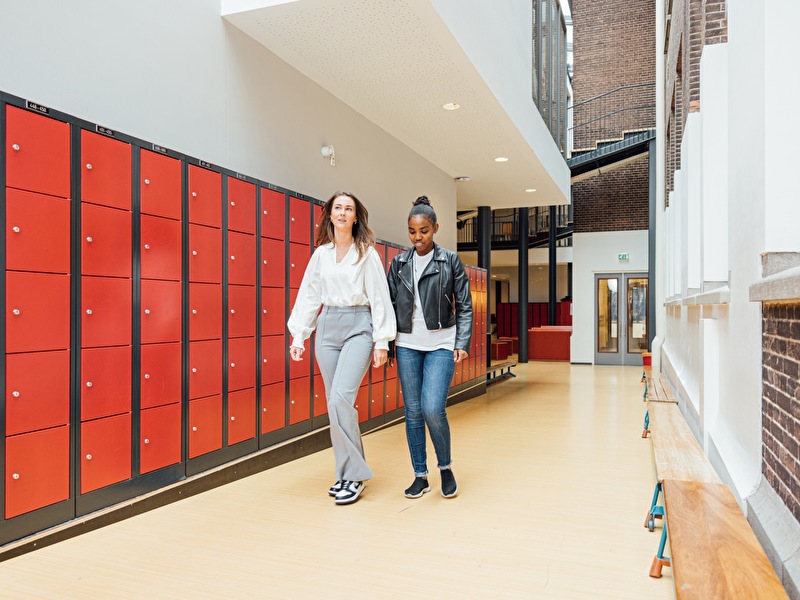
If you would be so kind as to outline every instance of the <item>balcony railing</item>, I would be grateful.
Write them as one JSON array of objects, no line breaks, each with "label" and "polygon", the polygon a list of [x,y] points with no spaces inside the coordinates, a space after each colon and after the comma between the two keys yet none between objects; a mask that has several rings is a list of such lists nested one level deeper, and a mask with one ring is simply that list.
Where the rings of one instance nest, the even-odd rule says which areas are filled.
[{"label": "balcony railing", "polygon": [[[509,249],[518,247],[519,231],[519,210],[510,211],[492,211],[491,242],[492,249]],[[529,235],[528,244],[530,248],[545,245],[549,242],[550,220],[550,207],[534,207],[529,210],[528,223]],[[562,246],[571,246],[572,218],[571,205],[558,205],[556,211],[557,245]],[[477,234],[478,228],[477,217],[471,217],[466,219],[460,219],[458,223],[457,241],[460,249],[467,250],[473,245],[477,246]]]}]

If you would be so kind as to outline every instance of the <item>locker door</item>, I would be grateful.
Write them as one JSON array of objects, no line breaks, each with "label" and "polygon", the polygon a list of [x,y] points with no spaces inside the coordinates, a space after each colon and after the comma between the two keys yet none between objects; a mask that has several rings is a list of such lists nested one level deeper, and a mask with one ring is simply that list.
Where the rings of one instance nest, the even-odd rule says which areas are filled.
[{"label": "locker door", "polygon": [[251,235],[232,232],[228,234],[228,280],[230,284],[251,285],[255,285],[256,281],[257,266],[256,257],[256,237]]},{"label": "locker door", "polygon": [[[285,288],[286,277],[285,254],[285,242],[271,239],[261,239],[261,286]],[[300,276],[302,279],[302,272]]]},{"label": "locker door", "polygon": [[70,202],[64,199],[11,189],[7,189],[6,198],[6,265],[8,270],[34,271],[57,273],[70,273]]},{"label": "locker door", "polygon": [[172,343],[168,344],[150,344],[141,346],[141,408],[147,408],[180,402],[181,398],[182,354],[182,347],[180,343]]},{"label": "locker door", "polygon": [[285,425],[285,403],[286,403],[284,382],[262,386],[262,393],[261,424],[260,431],[263,434],[283,428]]},{"label": "locker door", "polygon": [[142,410],[140,418],[140,473],[146,473],[180,462],[181,458],[181,406],[179,402],[174,404]]},{"label": "locker door", "polygon": [[230,446],[243,441],[254,438],[256,434],[256,405],[255,388],[250,388],[230,393],[228,400],[229,413],[228,420],[228,445]]},{"label": "locker door", "polygon": [[17,188],[65,198],[70,198],[70,126],[66,123],[6,104],[6,185],[11,188]]},{"label": "locker door", "polygon": [[359,389],[356,398],[355,407],[358,413],[359,423],[365,422],[369,417],[369,386],[368,385],[362,385]]},{"label": "locker door", "polygon": [[289,384],[289,423],[294,424],[310,419],[310,379],[307,377],[298,379],[291,380]]},{"label": "locker door", "polygon": [[182,233],[180,222],[162,218],[143,215],[141,219],[141,278],[146,279],[165,279],[177,281],[181,279],[182,257],[181,253]]},{"label": "locker door", "polygon": [[63,426],[6,438],[5,491],[5,518],[9,519],[24,513],[65,500],[69,497],[69,426]]},{"label": "locker door", "polygon": [[129,413],[81,423],[81,482],[80,486],[82,494],[131,478],[131,415]]},{"label": "locker door", "polygon": [[228,345],[228,390],[231,391],[254,387],[256,376],[256,349],[255,338],[238,338],[229,340]]},{"label": "locker door", "polygon": [[288,245],[290,248],[289,285],[293,288],[299,288],[306,268],[310,260],[310,249],[308,246],[292,243]]},{"label": "locker door", "polygon": [[398,408],[398,390],[399,384],[397,378],[387,379],[385,385],[385,411],[388,413]]},{"label": "locker door", "polygon": [[221,339],[222,335],[222,286],[210,284],[193,284],[189,285],[189,335],[191,340],[212,339]]},{"label": "locker door", "polygon": [[220,395],[189,401],[189,457],[192,458],[222,448],[222,399]]},{"label": "locker door", "polygon": [[252,286],[246,286],[232,285],[228,287],[228,322],[229,330],[228,334],[230,338],[255,336],[256,330],[256,288]]},{"label": "locker door", "polygon": [[308,201],[293,197],[290,197],[289,206],[290,219],[289,226],[289,240],[294,243],[309,246],[311,242],[310,236],[311,218],[311,207]]},{"label": "locker door", "polygon": [[141,344],[160,342],[173,342],[181,340],[181,283],[170,281],[141,280]]},{"label": "locker door", "polygon": [[190,225],[189,230],[189,280],[194,282],[222,283],[222,235],[221,230],[202,226]]},{"label": "locker door", "polygon": [[81,316],[82,334],[82,347],[131,345],[131,322],[132,300],[131,280],[96,277],[83,277],[81,282],[82,310]]},{"label": "locker door", "polygon": [[81,420],[86,421],[131,411],[131,346],[107,348],[87,349],[81,350]]},{"label": "locker door", "polygon": [[32,273],[22,273],[8,272],[6,276],[6,335],[7,353],[37,350],[55,350],[68,348],[70,331],[69,318],[70,295],[69,290],[69,276]]},{"label": "locker door", "polygon": [[319,230],[319,228],[324,225],[321,222],[322,209],[322,205],[314,203],[313,206],[313,224],[314,222],[313,240],[315,240]]},{"label": "locker door", "polygon": [[190,342],[189,353],[189,398],[196,398],[222,394],[222,343],[220,339],[208,341]]},{"label": "locker door", "polygon": [[283,381],[285,377],[285,362],[287,358],[288,350],[285,344],[283,336],[266,336],[262,338],[262,384],[274,383]]},{"label": "locker door", "polygon": [[146,150],[141,150],[141,214],[155,215],[177,220],[181,220],[181,164],[180,160]]},{"label": "locker door", "polygon": [[285,302],[285,290],[282,288],[261,288],[262,300],[262,312],[261,316],[262,332],[263,335],[283,335],[286,325]]},{"label": "locker door", "polygon": [[221,174],[193,165],[189,165],[189,222],[217,228],[221,227],[222,205]]},{"label": "locker door", "polygon": [[262,225],[261,236],[283,241],[285,238],[285,227],[286,223],[285,218],[286,213],[285,204],[285,195],[280,192],[261,187],[261,221]]},{"label": "locker door", "polygon": [[6,436],[63,425],[69,423],[70,389],[69,360],[70,356],[68,349],[62,351],[13,354],[6,355]]},{"label": "locker door", "polygon": [[254,184],[249,183],[233,178],[228,177],[228,228],[229,230],[252,234],[256,234],[256,188]]},{"label": "locker door", "polygon": [[81,252],[82,274],[118,277],[131,277],[131,212],[87,204],[81,205],[82,220],[81,227],[82,231]]},{"label": "locker door", "polygon": [[314,379],[313,402],[313,413],[314,417],[318,417],[327,414],[327,407],[326,396],[323,379],[321,375],[315,375]]},{"label": "locker door", "polygon": [[371,418],[384,414],[384,366],[378,368],[370,367],[372,377],[370,385],[370,396],[369,413]]},{"label": "locker door", "polygon": [[132,169],[131,148],[129,144],[85,130],[81,130],[81,201],[127,210],[131,210]]}]

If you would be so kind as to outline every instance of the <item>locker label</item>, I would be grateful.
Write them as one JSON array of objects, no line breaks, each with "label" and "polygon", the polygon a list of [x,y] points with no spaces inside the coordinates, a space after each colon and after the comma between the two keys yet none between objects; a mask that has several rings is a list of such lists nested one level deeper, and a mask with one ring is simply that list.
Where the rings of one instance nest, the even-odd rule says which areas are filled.
[{"label": "locker label", "polygon": [[38,112],[42,114],[49,114],[50,110],[49,108],[34,102],[26,101],[26,107],[31,110]]},{"label": "locker label", "polygon": [[114,137],[116,136],[115,131],[105,127],[98,125],[96,125],[96,132],[110,137]]},{"label": "locker label", "polygon": [[159,153],[163,154],[167,154],[168,150],[167,149],[156,144],[152,144],[152,150]]},{"label": "locker label", "polygon": [[198,164],[200,167],[209,168],[209,169],[212,168],[212,164],[202,160],[198,160]]}]

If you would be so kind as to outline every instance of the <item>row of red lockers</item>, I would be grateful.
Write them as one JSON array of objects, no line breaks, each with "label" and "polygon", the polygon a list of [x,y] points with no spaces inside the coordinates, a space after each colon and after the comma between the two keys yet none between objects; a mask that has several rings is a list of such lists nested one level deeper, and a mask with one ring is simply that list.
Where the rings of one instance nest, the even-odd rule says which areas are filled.
[{"label": "row of red lockers", "polygon": [[[189,459],[295,424],[326,414],[320,375],[315,365],[291,363],[286,382],[286,292],[291,306],[311,251],[313,225],[318,220],[321,205],[272,189],[193,164],[188,165],[188,252],[183,253],[183,161],[81,128],[79,157],[70,157],[70,124],[8,104],[6,108],[6,278],[5,515],[7,519],[69,497],[71,328],[71,194],[74,172],[79,172],[80,218],[79,339],[80,494],[182,461],[182,435],[187,432]],[[394,368],[367,377],[356,404],[362,422],[403,406]],[[472,356],[454,377],[454,385],[482,376],[485,351],[485,271],[468,268],[476,311]],[[188,423],[182,423],[183,354],[182,315],[188,317]],[[139,424],[139,465],[132,465],[132,424]],[[134,304],[139,310],[139,346],[132,346]],[[386,266],[400,249],[380,243]],[[182,273],[184,261],[188,264],[188,299],[184,307]],[[140,381],[132,383],[134,354],[140,362]],[[139,195],[132,200],[134,177],[139,181]],[[140,235],[139,248],[133,250],[134,231]],[[256,394],[258,364],[261,394]],[[134,280],[141,286],[134,300]]]}]

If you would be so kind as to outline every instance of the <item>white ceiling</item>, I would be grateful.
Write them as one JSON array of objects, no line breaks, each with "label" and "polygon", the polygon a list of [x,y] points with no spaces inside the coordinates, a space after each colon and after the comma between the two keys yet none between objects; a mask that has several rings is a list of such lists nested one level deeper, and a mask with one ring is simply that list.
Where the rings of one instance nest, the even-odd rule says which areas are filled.
[{"label": "white ceiling", "polygon": [[[564,202],[563,194],[539,161],[534,148],[525,140],[427,0],[222,0],[223,16],[285,61],[454,178],[467,175],[471,180],[457,183],[457,210],[467,210],[483,204],[493,208],[546,205]],[[458,102],[463,108],[451,112],[441,108],[446,102]],[[509,162],[494,162],[496,156],[508,156]],[[526,188],[536,188],[536,193],[525,193]],[[531,100],[531,111],[537,110]]]}]

